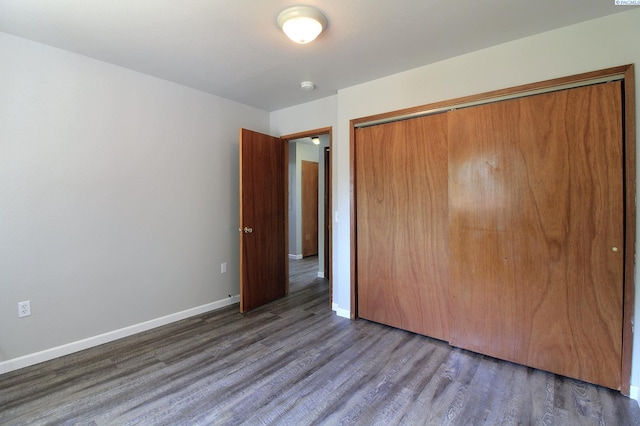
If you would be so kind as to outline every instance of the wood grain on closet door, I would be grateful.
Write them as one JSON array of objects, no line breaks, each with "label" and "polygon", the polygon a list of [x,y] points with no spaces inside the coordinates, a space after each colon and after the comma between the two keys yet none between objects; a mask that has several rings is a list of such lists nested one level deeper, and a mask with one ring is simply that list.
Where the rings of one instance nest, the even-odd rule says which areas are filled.
[{"label": "wood grain on closet door", "polygon": [[464,348],[613,388],[620,387],[623,277],[623,198],[621,85],[617,82],[571,89],[459,110],[449,114],[450,270],[453,321],[450,343]]},{"label": "wood grain on closet door", "polygon": [[357,276],[359,317],[441,339],[448,339],[449,329],[448,291],[447,172],[447,159],[446,114],[432,116],[357,129],[355,142],[357,195]]}]

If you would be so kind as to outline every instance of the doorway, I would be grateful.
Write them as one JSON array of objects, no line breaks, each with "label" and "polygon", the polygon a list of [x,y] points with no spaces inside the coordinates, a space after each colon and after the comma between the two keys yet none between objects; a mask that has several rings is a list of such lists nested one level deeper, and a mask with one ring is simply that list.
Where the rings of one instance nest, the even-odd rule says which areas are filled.
[{"label": "doorway", "polygon": [[[289,258],[297,260],[304,258],[315,262],[317,277],[331,280],[331,180],[330,150],[331,142],[331,127],[317,129],[280,137],[289,143],[289,182],[288,206],[289,210],[287,227],[289,234]],[[317,189],[314,206],[310,208],[317,210],[317,215],[303,214],[302,198],[303,180],[303,162],[308,172],[309,168],[317,169],[314,185]],[[303,217],[312,216],[315,223],[312,236],[308,234],[309,224],[303,232],[304,222]],[[316,240],[313,245],[318,247],[314,250],[308,250],[309,240]],[[312,139],[316,139],[317,145]]]}]

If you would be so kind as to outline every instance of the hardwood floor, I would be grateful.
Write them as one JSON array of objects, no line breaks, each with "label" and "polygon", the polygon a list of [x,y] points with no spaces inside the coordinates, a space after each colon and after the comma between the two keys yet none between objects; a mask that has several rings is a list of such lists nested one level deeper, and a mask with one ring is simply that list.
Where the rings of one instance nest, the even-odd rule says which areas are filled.
[{"label": "hardwood floor", "polygon": [[317,278],[317,258],[291,261],[291,283],[289,296],[242,315],[237,305],[204,314],[91,349],[0,376],[0,425],[78,424],[213,425],[249,424],[305,425],[310,424],[405,425],[505,425],[526,424],[561,425],[640,425],[639,405],[615,391],[450,347],[444,342],[363,320],[353,321],[336,316],[329,308],[328,281]]}]

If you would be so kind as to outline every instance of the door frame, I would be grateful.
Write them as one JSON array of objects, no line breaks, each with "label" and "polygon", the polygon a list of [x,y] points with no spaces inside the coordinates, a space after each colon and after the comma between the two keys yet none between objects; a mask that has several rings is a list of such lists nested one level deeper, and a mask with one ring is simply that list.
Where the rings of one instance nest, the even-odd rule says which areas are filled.
[{"label": "door frame", "polygon": [[332,183],[331,172],[332,168],[331,159],[331,150],[330,146],[323,149],[324,161],[324,180],[325,184],[324,189],[324,209],[325,213],[324,230],[324,269],[326,277],[331,277],[332,273],[332,263],[331,259],[332,253],[332,212],[332,192],[331,187]]},{"label": "door frame", "polygon": [[636,141],[634,64],[629,64],[616,67],[533,83],[444,101],[350,120],[350,168],[351,190],[350,196],[351,212],[350,252],[351,266],[350,276],[351,288],[351,319],[358,319],[357,250],[356,160],[355,155],[355,129],[364,125],[369,125],[421,116],[455,108],[465,107],[538,93],[583,85],[593,81],[605,82],[614,78],[623,80],[624,108],[623,171],[624,177],[624,244],[625,248],[623,272],[623,309],[621,377],[621,393],[628,396],[630,392],[635,297],[636,215]]},{"label": "door frame", "polygon": [[[329,135],[329,152],[332,152],[332,139],[333,127],[323,127],[280,136],[281,140],[288,144],[291,140],[322,135]],[[329,279],[330,289],[329,288],[330,302],[330,306],[332,305],[333,295],[333,282],[332,269],[330,266],[329,271],[325,270],[325,277]],[[325,239],[325,249],[328,243],[329,246],[329,252],[333,253],[332,247],[333,241],[331,230],[329,230],[330,237],[328,242]],[[333,212],[325,210],[325,219],[328,214],[330,218]],[[331,176],[333,168],[330,169],[329,183],[333,182],[332,176]],[[325,186],[325,195],[328,189]],[[288,197],[288,193],[284,195]],[[287,218],[287,222],[291,219]],[[287,230],[289,224],[287,223]],[[333,263],[331,260],[330,265]],[[327,260],[325,259],[325,265]],[[329,192],[331,195],[332,191]],[[331,204],[330,200],[329,204]]]}]

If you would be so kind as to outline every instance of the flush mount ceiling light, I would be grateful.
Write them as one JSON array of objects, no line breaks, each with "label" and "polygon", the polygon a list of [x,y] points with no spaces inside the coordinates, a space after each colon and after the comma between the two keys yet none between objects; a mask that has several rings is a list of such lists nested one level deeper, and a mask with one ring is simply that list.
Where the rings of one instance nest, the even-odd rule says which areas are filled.
[{"label": "flush mount ceiling light", "polygon": [[327,18],[318,10],[309,6],[296,6],[284,10],[278,15],[277,20],[278,25],[289,38],[295,42],[301,44],[305,44],[314,40],[323,30],[327,24]]},{"label": "flush mount ceiling light", "polygon": [[319,137],[315,136],[316,137],[312,137],[311,139],[314,145],[318,145],[320,144],[320,140]]}]

